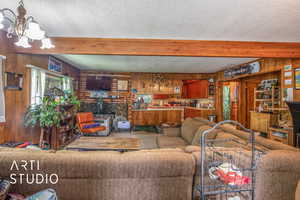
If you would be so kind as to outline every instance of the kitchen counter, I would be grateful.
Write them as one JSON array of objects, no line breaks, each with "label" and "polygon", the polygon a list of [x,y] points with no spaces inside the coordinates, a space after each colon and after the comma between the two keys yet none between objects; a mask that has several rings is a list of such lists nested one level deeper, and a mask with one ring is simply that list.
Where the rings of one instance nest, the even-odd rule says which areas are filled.
[{"label": "kitchen counter", "polygon": [[184,116],[184,109],[182,108],[151,108],[149,109],[142,109],[132,110],[132,117],[133,125],[139,125],[143,126],[148,125],[154,126],[159,125],[162,123],[172,123],[181,124],[182,121]]},{"label": "kitchen counter", "polygon": [[152,107],[145,109],[134,109],[132,110],[133,116],[133,124],[136,125],[159,125],[162,123],[176,123],[181,124],[181,123],[185,118],[192,117],[201,117],[207,119],[209,115],[215,115],[216,113],[215,108],[210,109],[206,108],[200,108],[185,106],[175,106],[173,107]]},{"label": "kitchen counter", "polygon": [[198,110],[215,110],[215,108],[205,108],[191,107],[187,106],[183,108]]},{"label": "kitchen counter", "polygon": [[173,107],[175,108],[169,107],[171,108],[153,108],[139,109],[132,109],[132,111],[155,111],[170,110],[184,110],[184,107]]},{"label": "kitchen counter", "polygon": [[202,110],[215,110],[215,108],[210,108],[212,109],[206,108],[201,108],[186,106],[177,107],[179,106],[175,107],[164,107],[158,108],[160,107],[153,108],[137,109],[132,109],[132,111],[152,111],[159,110],[157,111],[162,110],[182,110],[187,109]]}]

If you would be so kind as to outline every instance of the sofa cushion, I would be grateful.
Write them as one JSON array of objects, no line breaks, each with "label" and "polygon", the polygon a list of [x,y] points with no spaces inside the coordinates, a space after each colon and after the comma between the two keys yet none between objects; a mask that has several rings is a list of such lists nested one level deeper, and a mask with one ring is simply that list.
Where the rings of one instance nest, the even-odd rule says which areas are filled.
[{"label": "sofa cushion", "polygon": [[167,136],[180,137],[181,135],[181,128],[179,127],[170,127],[168,128],[163,128],[162,131],[163,135]]},{"label": "sofa cushion", "polygon": [[204,123],[198,120],[195,120],[191,118],[187,118],[183,123],[181,129],[181,137],[189,144],[191,144],[196,133],[196,132],[201,125],[204,125]]},{"label": "sofa cushion", "polygon": [[160,149],[161,148],[183,148],[188,145],[188,143],[180,137],[176,137],[162,136],[158,136],[157,139],[157,143]]},{"label": "sofa cushion", "polygon": [[[239,145],[235,142],[236,141],[242,142],[244,141],[244,140],[236,136],[226,132],[221,131],[219,132],[218,133],[216,137],[217,141],[218,140],[222,142],[218,142],[214,145],[221,147],[237,147],[241,145]],[[229,141],[231,140],[229,139],[233,139],[236,140],[234,141]]]},{"label": "sofa cushion", "polygon": [[[275,150],[288,150],[299,151],[299,149],[293,147],[282,143],[265,138],[264,138],[260,136],[256,136],[255,139],[256,145],[259,146],[266,148],[264,149]],[[247,140],[249,137],[249,133],[248,133],[244,131],[226,127],[225,126],[221,126],[221,129],[231,134],[243,139],[243,140]]]},{"label": "sofa cushion", "polygon": [[[200,145],[200,140],[202,136],[203,132],[213,127],[206,125],[202,125],[204,126],[200,126],[197,131],[193,139],[191,144],[194,145]],[[210,139],[215,139],[217,135],[220,130],[218,129],[216,129],[212,131],[207,134],[206,139],[212,140]]]}]

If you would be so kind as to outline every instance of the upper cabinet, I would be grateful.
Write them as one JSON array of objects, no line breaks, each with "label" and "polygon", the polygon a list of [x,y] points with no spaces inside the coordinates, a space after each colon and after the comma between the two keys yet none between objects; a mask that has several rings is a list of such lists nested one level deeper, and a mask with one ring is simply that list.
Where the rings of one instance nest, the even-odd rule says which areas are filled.
[{"label": "upper cabinet", "polygon": [[208,80],[186,80],[184,81],[183,82],[182,93],[182,97],[185,98],[195,99],[204,98],[208,98],[208,92],[209,84]]}]

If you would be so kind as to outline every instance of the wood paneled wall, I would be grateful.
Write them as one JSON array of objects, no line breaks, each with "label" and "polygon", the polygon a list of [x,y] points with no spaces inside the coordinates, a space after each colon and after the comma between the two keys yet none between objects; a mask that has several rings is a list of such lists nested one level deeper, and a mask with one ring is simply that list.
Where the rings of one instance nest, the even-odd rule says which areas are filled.
[{"label": "wood paneled wall", "polygon": [[254,74],[250,74],[238,76],[231,79],[224,79],[224,70],[217,73],[218,84],[217,93],[218,96],[216,105],[218,117],[222,121],[222,86],[223,86],[222,82],[227,81],[239,81],[240,85],[239,93],[240,95],[238,111],[238,121],[247,126],[249,123],[249,117],[248,113],[251,108],[251,103],[248,103],[252,100],[248,98],[253,98],[253,96],[250,96],[253,89],[255,87],[259,84],[261,80],[276,78],[278,78],[282,88],[284,87],[282,79],[281,71],[285,65],[291,64],[292,59],[271,58],[261,59],[259,60],[261,67],[260,72]]},{"label": "wood paneled wall", "polygon": [[[10,72],[14,72],[18,73],[23,74],[24,80],[23,86],[23,90],[20,91],[16,90],[5,90],[6,118],[6,122],[3,127],[0,133],[0,143],[12,141],[30,141],[34,143],[38,143],[40,130],[37,128],[25,128],[23,124],[23,120],[24,114],[27,108],[30,103],[30,69],[25,66],[29,64],[42,68],[47,69],[48,63],[48,56],[32,55],[19,54],[9,53],[5,54],[7,58],[5,61],[5,67],[4,71]],[[79,70],[63,62],[63,74],[67,74],[75,79],[79,79]]]},{"label": "wood paneled wall", "polygon": [[138,89],[137,90],[139,95],[140,94],[174,94],[174,87],[178,87],[181,89],[181,88],[183,84],[182,80],[199,80],[203,79],[216,78],[215,74],[203,74],[173,73],[163,73],[163,77],[168,81],[168,85],[162,84],[159,89],[159,85],[157,83],[153,85],[153,74],[151,73],[132,73],[132,88]]},{"label": "wood paneled wall", "polygon": [[295,78],[294,74],[295,72],[294,70],[298,68],[300,68],[300,59],[294,59],[292,60],[293,74],[293,80],[294,96],[294,101],[300,101],[300,90],[296,90],[295,87]]}]

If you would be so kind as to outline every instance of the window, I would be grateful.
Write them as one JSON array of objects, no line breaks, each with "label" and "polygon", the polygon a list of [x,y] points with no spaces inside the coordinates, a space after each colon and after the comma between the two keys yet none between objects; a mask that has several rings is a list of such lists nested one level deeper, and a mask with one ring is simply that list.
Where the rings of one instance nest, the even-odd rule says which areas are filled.
[{"label": "window", "polygon": [[0,122],[5,122],[5,102],[4,91],[3,80],[2,73],[3,75],[4,61],[5,57],[1,56],[0,57]]},{"label": "window", "polygon": [[43,96],[51,89],[55,87],[65,91],[68,90],[73,90],[72,85],[72,79],[68,77],[63,76],[58,76],[48,73],[44,70],[35,68],[31,68],[31,104],[41,104]]}]

